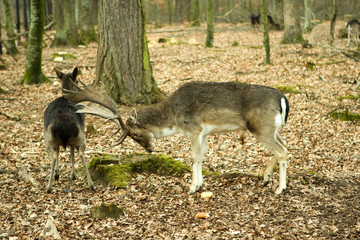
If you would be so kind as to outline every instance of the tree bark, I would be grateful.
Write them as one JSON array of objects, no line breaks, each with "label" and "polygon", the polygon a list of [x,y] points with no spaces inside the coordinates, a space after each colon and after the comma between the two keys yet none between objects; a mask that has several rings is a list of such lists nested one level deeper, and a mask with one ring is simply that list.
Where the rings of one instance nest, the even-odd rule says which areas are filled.
[{"label": "tree bark", "polygon": [[[28,14],[28,8],[29,8],[28,4],[28,0],[23,0],[23,9],[24,25],[24,29],[26,33],[29,29],[29,26],[28,21],[29,23]],[[27,39],[28,38],[28,34],[25,34],[25,38]]]},{"label": "tree bark", "polygon": [[80,41],[78,30],[76,23],[75,16],[75,1],[71,0],[63,0],[59,1],[54,1],[54,6],[55,14],[54,12],[55,19],[55,23],[56,33],[55,38],[50,47],[64,46],[75,47],[79,45]]},{"label": "tree bark", "polygon": [[191,0],[190,13],[190,26],[200,26],[200,18],[199,5],[199,1],[197,0]]},{"label": "tree bark", "polygon": [[173,0],[167,0],[168,12],[168,21],[169,25],[172,25],[173,7]]},{"label": "tree bark", "polygon": [[337,14],[337,0],[333,0],[332,3],[332,9],[333,9],[332,13],[332,17],[330,31],[330,43],[329,41],[330,46],[332,46],[334,39],[334,31],[335,25]]},{"label": "tree bark", "polygon": [[214,21],[213,4],[213,0],[207,0],[207,33],[206,42],[205,46],[208,47],[213,47],[214,35]]},{"label": "tree bark", "polygon": [[4,54],[3,53],[2,48],[2,43],[1,30],[1,17],[0,19],[0,55]]},{"label": "tree bark", "polygon": [[19,52],[16,46],[14,38],[16,35],[14,31],[13,19],[11,9],[9,2],[9,0],[3,0],[3,7],[5,19],[5,25],[7,36],[8,39],[12,39],[13,40],[6,40],[5,42],[5,46],[7,50],[7,53],[10,54],[15,55],[13,54],[18,54]]},{"label": "tree bark", "polygon": [[137,1],[119,0],[115,1],[109,0],[102,0],[99,5],[99,17],[98,21],[99,31],[97,62],[96,82],[102,81],[108,89],[113,89],[112,96],[115,101],[125,104],[132,104],[136,103],[147,104],[158,102],[165,96],[159,89],[153,77],[146,37],[145,34],[145,21],[142,0]]},{"label": "tree bark", "polygon": [[304,40],[302,36],[302,30],[300,26],[300,17],[299,10],[300,6],[299,5],[300,1],[298,0],[284,0],[284,22],[285,26],[284,31],[284,37],[282,41],[282,43],[300,43],[304,42]]},{"label": "tree bark", "polygon": [[312,28],[311,23],[311,0],[304,0],[304,5],[305,11],[304,18],[305,16],[304,23],[304,31],[307,33],[311,32]]},{"label": "tree bark", "polygon": [[269,11],[271,15],[271,16],[275,23],[279,24],[281,29],[285,28],[284,27],[284,5],[283,0],[271,0],[269,6]]},{"label": "tree bark", "polygon": [[265,0],[261,0],[261,15],[262,19],[263,35],[263,42],[265,50],[266,56],[265,64],[270,64],[270,43],[268,31],[267,13],[266,2]]},{"label": "tree bark", "polygon": [[30,29],[28,42],[28,46],[26,54],[26,64],[24,76],[20,79],[20,83],[25,84],[34,84],[41,83],[49,81],[42,71],[41,67],[42,57],[42,46],[44,27],[45,8],[43,0],[31,0],[30,5],[31,9],[30,24]]},{"label": "tree bark", "polygon": [[94,28],[93,17],[93,9],[92,0],[81,0],[81,6],[79,26],[80,30],[80,37],[81,41],[85,44],[87,44],[91,42],[97,42],[97,34]]}]

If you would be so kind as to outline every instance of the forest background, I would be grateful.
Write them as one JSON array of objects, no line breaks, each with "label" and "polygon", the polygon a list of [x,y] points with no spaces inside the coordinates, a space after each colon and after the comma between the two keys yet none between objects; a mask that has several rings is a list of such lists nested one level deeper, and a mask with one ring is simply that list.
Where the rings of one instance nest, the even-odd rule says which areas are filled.
[{"label": "forest background", "polygon": [[[9,54],[2,44],[0,86],[3,91],[0,95],[0,237],[7,239],[39,239],[48,223],[53,238],[111,238],[134,239],[145,238],[178,239],[226,239],[230,238],[255,239],[301,239],[360,238],[360,191],[359,82],[360,53],[356,41],[348,45],[346,27],[347,20],[360,17],[360,2],[353,0],[338,1],[310,1],[312,31],[304,31],[305,9],[303,1],[297,1],[302,36],[307,42],[291,44],[281,44],[284,37],[284,9],[278,13],[280,0],[267,1],[267,12],[281,28],[270,28],[271,64],[265,64],[262,27],[250,25],[250,14],[260,14],[261,2],[252,0],[213,1],[215,25],[214,47],[206,49],[206,0],[199,0],[199,26],[192,26],[194,20],[190,19],[191,1],[143,1],[146,19],[146,34],[153,76],[159,88],[168,96],[187,81],[234,81],[271,86],[283,90],[290,101],[289,121],[280,133],[288,145],[288,188],[284,194],[277,196],[273,193],[278,184],[276,172],[267,188],[262,186],[262,179],[256,176],[261,174],[272,155],[248,133],[243,146],[236,133],[221,134],[209,137],[203,168],[218,173],[218,177],[206,176],[202,191],[211,191],[214,195],[210,199],[201,198],[201,192],[191,195],[187,194],[191,179],[190,172],[179,177],[147,172],[134,172],[127,188],[119,189],[95,180],[96,191],[89,190],[81,170],[81,163],[77,161],[78,179],[71,182],[69,152],[60,154],[61,175],[51,194],[44,193],[49,174],[50,159],[45,151],[43,135],[43,112],[50,102],[62,94],[53,67],[69,72],[77,65],[81,71],[80,79],[90,85],[96,78],[97,42],[91,42],[70,47],[50,47],[56,37],[57,29],[54,29],[55,1],[45,1],[46,9],[42,70],[51,83],[25,85],[17,83],[24,75],[27,43],[24,16],[30,17],[27,7],[30,1],[10,1],[15,36],[7,36],[3,0],[1,6],[1,41],[14,38],[18,53]],[[129,138],[120,146],[110,148],[113,141],[110,137],[116,125],[88,115],[86,124],[94,126],[95,131],[86,130],[86,159],[90,162],[92,158],[111,153],[119,158],[134,153],[145,153],[141,147]],[[158,152],[191,166],[189,139],[179,135],[157,141]],[[120,217],[103,219],[92,216],[92,209],[102,203],[114,204],[124,210]],[[334,2],[337,6],[334,43],[330,46],[330,29]],[[118,108],[124,117],[138,104],[128,105],[119,104]],[[71,9],[75,18],[80,16],[81,1],[73,1]],[[97,1],[90,1],[92,5],[92,20],[97,31]],[[201,212],[206,212],[205,218],[196,217]],[[16,2],[19,8],[19,15],[16,14]],[[17,31],[17,15],[20,23]]]}]

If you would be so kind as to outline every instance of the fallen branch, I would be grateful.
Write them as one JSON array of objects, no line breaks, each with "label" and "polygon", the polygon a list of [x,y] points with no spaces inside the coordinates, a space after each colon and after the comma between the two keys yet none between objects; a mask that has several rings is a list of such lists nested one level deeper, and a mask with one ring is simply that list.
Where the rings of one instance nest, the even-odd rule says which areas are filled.
[{"label": "fallen branch", "polygon": [[11,120],[20,121],[21,120],[20,117],[16,116],[12,116],[7,114],[3,112],[0,112],[0,115],[2,115],[6,117]]},{"label": "fallen branch", "polygon": [[222,177],[226,179],[229,179],[241,177],[247,176],[245,177],[250,177],[263,178],[263,174],[261,173],[245,172],[229,172],[231,173],[226,173],[218,175],[220,177]]},{"label": "fallen branch", "polygon": [[360,52],[358,51],[353,50],[344,48],[335,47],[329,46],[325,46],[320,44],[312,43],[307,43],[307,44],[324,48],[325,49],[332,50],[330,51],[336,52],[354,60],[357,62],[360,62],[360,59],[353,56],[348,53],[353,53],[359,55],[360,57]]}]

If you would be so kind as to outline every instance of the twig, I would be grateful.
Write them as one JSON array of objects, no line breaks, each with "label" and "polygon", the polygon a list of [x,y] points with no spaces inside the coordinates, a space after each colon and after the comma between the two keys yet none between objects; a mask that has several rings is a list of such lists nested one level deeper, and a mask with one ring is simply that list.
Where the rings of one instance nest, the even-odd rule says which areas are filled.
[{"label": "twig", "polygon": [[26,182],[31,183],[34,187],[39,188],[41,187],[41,184],[32,177],[28,172],[24,166],[22,166],[17,168],[17,172],[20,178]]},{"label": "twig", "polygon": [[0,111],[0,115],[4,115],[6,117],[11,120],[20,121],[21,120],[20,117],[16,116],[12,116]]}]

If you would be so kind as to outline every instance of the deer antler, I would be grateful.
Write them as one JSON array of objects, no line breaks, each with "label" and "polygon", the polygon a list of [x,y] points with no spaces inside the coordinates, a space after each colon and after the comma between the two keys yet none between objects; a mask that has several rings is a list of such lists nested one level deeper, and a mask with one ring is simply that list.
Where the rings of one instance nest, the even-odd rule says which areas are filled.
[{"label": "deer antler", "polygon": [[71,102],[79,103],[82,102],[87,101],[91,102],[96,103],[106,108],[105,109],[92,106],[89,106],[81,104],[82,108],[76,112],[79,113],[85,113],[95,115],[104,118],[108,120],[112,120],[118,124],[120,128],[116,132],[111,135],[112,136],[119,132],[120,130],[124,130],[122,134],[115,145],[121,144],[129,133],[129,129],[123,121],[119,113],[116,108],[115,104],[111,98],[107,95],[106,90],[100,91],[93,87],[85,84],[79,80],[79,81],[84,87],[84,89],[80,88],[80,87],[73,83],[77,90],[78,91],[73,91],[65,89],[64,90],[63,96]]}]

